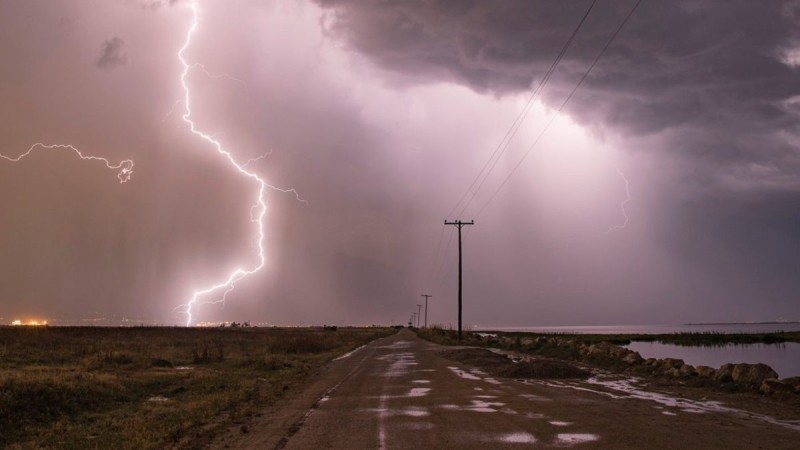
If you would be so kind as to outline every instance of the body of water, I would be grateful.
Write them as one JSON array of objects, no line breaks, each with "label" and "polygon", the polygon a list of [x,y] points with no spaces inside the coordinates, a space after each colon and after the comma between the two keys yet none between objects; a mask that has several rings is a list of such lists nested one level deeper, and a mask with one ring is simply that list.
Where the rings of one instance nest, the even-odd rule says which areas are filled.
[{"label": "body of water", "polygon": [[626,325],[604,326],[552,326],[530,327],[478,327],[474,330],[489,331],[513,331],[537,333],[599,334],[658,334],[681,333],[702,333],[706,332],[723,333],[758,333],[787,332],[800,332],[800,322],[788,322],[784,323],[746,323],[724,324],[695,324],[673,325]]},{"label": "body of water", "polygon": [[800,343],[764,344],[758,344],[711,346],[682,346],[652,342],[634,342],[625,347],[637,352],[644,358],[663,358],[667,357],[681,359],[686,363],[694,366],[702,365],[718,368],[725,363],[761,363],[766,364],[773,368],[781,378],[800,376]]},{"label": "body of water", "polygon": [[[800,343],[728,345],[718,346],[682,346],[652,342],[634,342],[626,347],[638,352],[645,358],[663,358],[668,357],[682,359],[685,363],[693,365],[704,365],[717,368],[726,363],[764,363],[773,368],[781,378],[800,376]],[[660,334],[683,333],[718,333],[729,334],[742,333],[746,334],[784,332],[800,332],[800,322],[787,322],[785,323],[743,323],[719,324],[650,325],[590,326],[507,327],[481,327],[476,329],[488,331],[514,331],[536,333],[592,334]]]}]

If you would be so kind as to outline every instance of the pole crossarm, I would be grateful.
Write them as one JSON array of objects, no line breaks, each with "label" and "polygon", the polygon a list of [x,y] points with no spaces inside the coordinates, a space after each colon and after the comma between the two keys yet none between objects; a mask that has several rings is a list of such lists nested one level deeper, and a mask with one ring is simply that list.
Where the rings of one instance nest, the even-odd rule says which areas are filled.
[{"label": "pole crossarm", "polygon": [[469,225],[474,225],[474,220],[468,221],[463,221],[459,220],[453,221],[449,221],[445,220],[444,223],[446,225],[454,225],[458,226],[459,229],[464,226]]}]

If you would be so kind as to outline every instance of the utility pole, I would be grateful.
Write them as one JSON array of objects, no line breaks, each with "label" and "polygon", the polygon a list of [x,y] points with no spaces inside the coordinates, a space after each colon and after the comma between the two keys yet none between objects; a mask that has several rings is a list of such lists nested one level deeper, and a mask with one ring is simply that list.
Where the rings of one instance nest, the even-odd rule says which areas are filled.
[{"label": "utility pole", "polygon": [[462,338],[462,236],[461,229],[467,225],[474,225],[474,220],[469,221],[469,222],[458,220],[450,222],[445,219],[444,224],[447,225],[453,225],[457,227],[458,231],[458,241],[459,243],[458,247],[459,251],[458,268],[458,335],[460,341]]},{"label": "utility pole", "polygon": [[415,321],[415,313],[412,313],[409,323],[409,327],[412,328],[413,328]]},{"label": "utility pole", "polygon": [[425,312],[424,327],[427,328],[428,299],[431,297],[432,297],[432,295],[426,294],[421,294],[421,296],[425,297]]},{"label": "utility pole", "polygon": [[418,306],[417,319],[417,328],[419,328],[419,324],[421,315],[421,304],[417,304],[416,306]]}]

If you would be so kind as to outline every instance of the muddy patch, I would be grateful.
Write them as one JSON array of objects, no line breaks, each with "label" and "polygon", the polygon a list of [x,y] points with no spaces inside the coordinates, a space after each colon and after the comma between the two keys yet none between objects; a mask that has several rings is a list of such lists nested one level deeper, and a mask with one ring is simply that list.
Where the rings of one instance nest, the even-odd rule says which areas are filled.
[{"label": "muddy patch", "polygon": [[558,446],[569,446],[582,443],[591,442],[599,440],[599,436],[593,434],[583,433],[566,433],[562,434],[558,434],[556,441],[553,443]]},{"label": "muddy patch", "polygon": [[500,436],[498,439],[501,442],[508,443],[531,444],[536,443],[536,438],[531,434],[523,432],[518,432],[516,433],[511,433]]},{"label": "muddy patch", "polygon": [[[516,362],[507,356],[484,349],[476,348],[465,348],[467,349],[447,350],[441,353],[445,358],[465,364],[477,367],[482,371],[492,375],[507,378],[538,379],[587,379],[591,374],[587,371],[567,362],[563,361],[540,358]],[[483,374],[482,372],[472,371],[473,374]]]}]

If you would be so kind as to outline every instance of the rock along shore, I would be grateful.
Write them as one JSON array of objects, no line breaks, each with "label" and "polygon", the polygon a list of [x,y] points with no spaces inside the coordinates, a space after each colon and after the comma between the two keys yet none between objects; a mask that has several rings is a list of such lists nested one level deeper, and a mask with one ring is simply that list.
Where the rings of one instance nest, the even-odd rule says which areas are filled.
[{"label": "rock along shore", "polygon": [[638,352],[607,342],[586,342],[574,337],[513,337],[483,333],[479,337],[484,345],[495,346],[546,356],[569,359],[628,374],[658,378],[683,384],[716,388],[729,391],[745,390],[758,392],[771,396],[800,395],[800,377],[794,377],[779,379],[777,373],[766,364],[725,364],[717,369],[703,365],[693,366],[680,359],[670,358],[642,358]]}]

